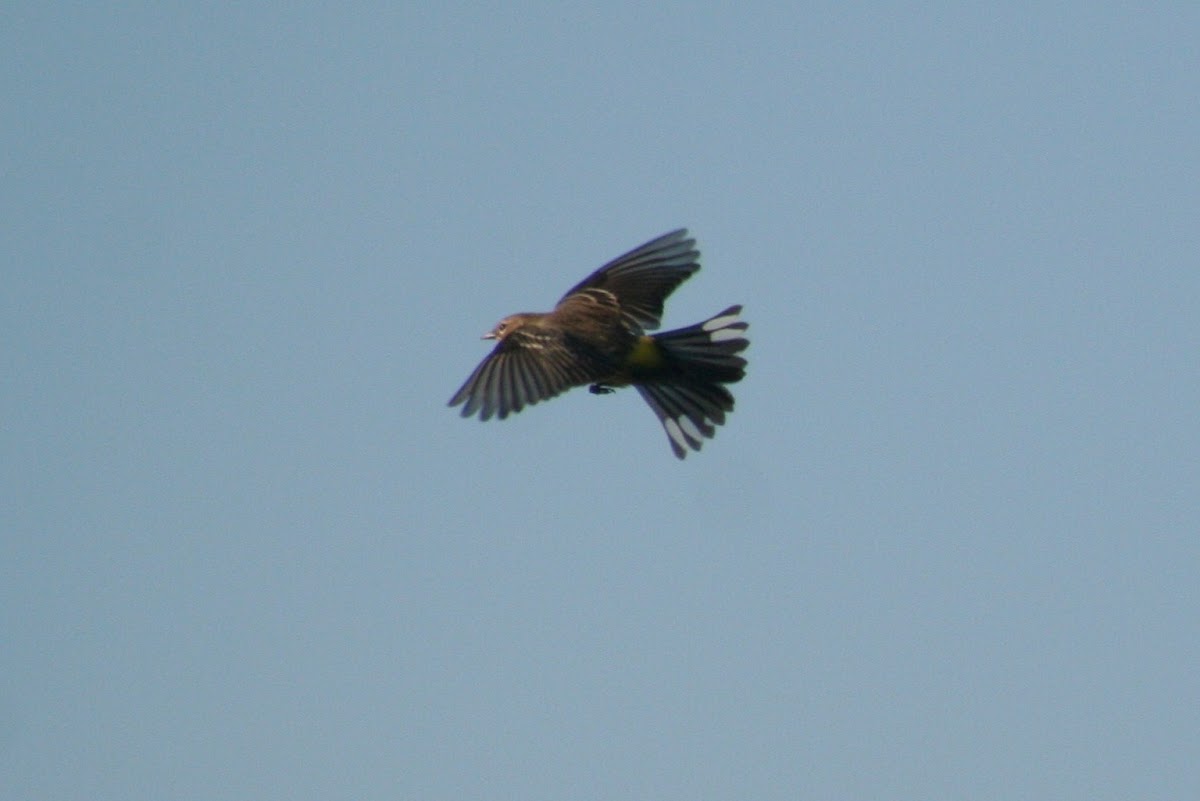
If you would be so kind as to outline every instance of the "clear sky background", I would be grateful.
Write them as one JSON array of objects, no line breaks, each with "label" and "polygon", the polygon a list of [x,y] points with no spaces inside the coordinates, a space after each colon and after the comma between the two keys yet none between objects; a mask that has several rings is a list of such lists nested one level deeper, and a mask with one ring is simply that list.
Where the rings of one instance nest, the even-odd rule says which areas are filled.
[{"label": "clear sky background", "polygon": [[[1200,232],[1200,7],[1194,3],[750,4],[423,3],[281,6],[9,4],[0,27],[3,109],[0,155],[0,447],[0,797],[15,799],[1179,799],[1200,797]],[[653,415],[632,390],[601,398],[579,390],[502,422],[464,421],[444,404],[489,348],[477,338],[508,312],[545,309],[591,269],[645,240],[681,225],[698,238],[704,268],[671,298],[664,323],[676,328],[742,302],[753,342],[735,413],[702,452],[678,463]]]}]

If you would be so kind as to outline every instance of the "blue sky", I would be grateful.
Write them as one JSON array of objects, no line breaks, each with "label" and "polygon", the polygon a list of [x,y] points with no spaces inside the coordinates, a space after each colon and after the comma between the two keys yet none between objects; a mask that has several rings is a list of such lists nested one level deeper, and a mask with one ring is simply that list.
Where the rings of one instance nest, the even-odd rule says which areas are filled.
[{"label": "blue sky", "polygon": [[[476,4],[96,8],[41,3],[10,7],[0,34],[5,81],[0,176],[2,215],[0,545],[0,795],[13,798],[1182,799],[1200,792],[1199,511],[1200,11],[1192,4],[1007,4],[636,5]],[[488,348],[477,337],[508,312],[548,309],[563,291],[607,259],[679,225],[697,236],[704,269],[670,298],[664,324],[676,328],[742,302],[753,342],[735,413],[702,452],[677,463],[653,415],[632,390],[600,398],[578,390],[502,422],[464,421],[444,404]]]}]

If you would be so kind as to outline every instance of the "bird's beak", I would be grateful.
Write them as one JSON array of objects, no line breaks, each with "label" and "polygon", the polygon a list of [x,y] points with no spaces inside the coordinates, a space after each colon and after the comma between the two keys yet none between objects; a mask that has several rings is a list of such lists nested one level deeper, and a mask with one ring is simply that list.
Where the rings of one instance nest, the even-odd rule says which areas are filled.
[{"label": "bird's beak", "polygon": [[481,338],[483,340],[490,340],[498,338],[494,331],[490,331],[484,334]]}]

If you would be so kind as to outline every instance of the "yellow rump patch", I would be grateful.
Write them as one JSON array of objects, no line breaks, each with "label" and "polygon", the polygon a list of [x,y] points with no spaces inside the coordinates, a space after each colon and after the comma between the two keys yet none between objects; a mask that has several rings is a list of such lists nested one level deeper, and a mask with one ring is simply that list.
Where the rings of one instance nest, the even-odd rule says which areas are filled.
[{"label": "yellow rump patch", "polygon": [[650,370],[661,368],[664,364],[663,353],[651,336],[640,336],[629,356],[627,364],[631,370]]}]

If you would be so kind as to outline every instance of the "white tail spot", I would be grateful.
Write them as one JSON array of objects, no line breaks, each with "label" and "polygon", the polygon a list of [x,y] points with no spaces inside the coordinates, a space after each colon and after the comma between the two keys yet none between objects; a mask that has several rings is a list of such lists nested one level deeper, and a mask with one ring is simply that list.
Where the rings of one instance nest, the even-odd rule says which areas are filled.
[{"label": "white tail spot", "polygon": [[719,342],[739,339],[743,338],[743,332],[738,329],[734,329],[725,328],[710,333],[710,341],[715,342]]},{"label": "white tail spot", "polygon": [[669,418],[665,418],[662,423],[670,438],[682,448],[686,450],[689,446],[688,442],[678,423],[673,419]]},{"label": "white tail spot", "polygon": [[730,325],[739,321],[739,315],[737,313],[733,314],[717,317],[704,322],[701,327],[703,331],[711,332],[724,327]]},{"label": "white tail spot", "polygon": [[689,437],[691,441],[698,442],[702,441],[703,435],[692,421],[685,416],[680,416],[677,421],[684,434]]}]

